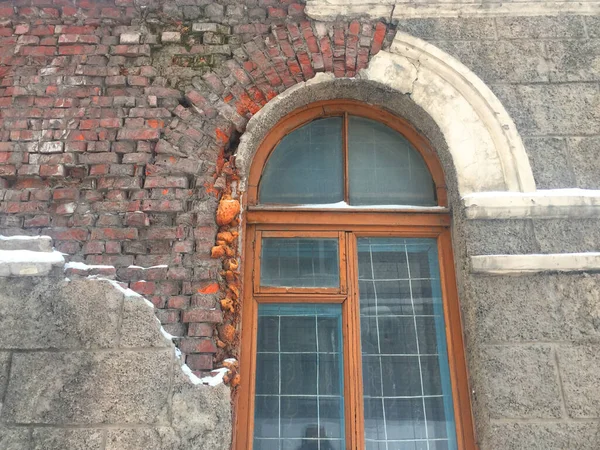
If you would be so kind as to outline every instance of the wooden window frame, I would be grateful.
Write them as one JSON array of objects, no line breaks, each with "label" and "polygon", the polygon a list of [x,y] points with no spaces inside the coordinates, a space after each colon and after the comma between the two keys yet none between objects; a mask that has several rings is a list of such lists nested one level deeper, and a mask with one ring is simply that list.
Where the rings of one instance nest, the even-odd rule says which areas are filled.
[{"label": "wooden window frame", "polygon": [[[344,389],[346,449],[361,450],[365,449],[359,311],[357,237],[433,238],[437,240],[449,366],[458,450],[475,450],[477,446],[475,439],[456,279],[451,241],[450,220],[443,171],[435,153],[424,138],[407,122],[383,110],[349,100],[320,102],[290,113],[277,124],[258,149],[250,170],[247,196],[245,200],[243,260],[242,327],[240,355],[241,382],[235,399],[233,445],[233,450],[248,450],[252,448],[254,425],[254,393],[256,366],[258,307],[260,303],[342,303],[344,375]],[[340,209],[286,207],[282,205],[263,207],[257,204],[260,178],[268,157],[281,139],[288,133],[314,119],[334,115],[344,115],[346,125],[348,114],[361,116],[382,122],[404,135],[422,155],[435,183],[438,207],[431,207],[385,210],[373,208]],[[339,240],[340,268],[340,288],[311,289],[307,288],[266,288],[260,286],[260,246],[262,237],[331,237],[337,235]],[[344,125],[343,142],[346,179],[345,198],[348,194],[347,171],[347,127]]]}]

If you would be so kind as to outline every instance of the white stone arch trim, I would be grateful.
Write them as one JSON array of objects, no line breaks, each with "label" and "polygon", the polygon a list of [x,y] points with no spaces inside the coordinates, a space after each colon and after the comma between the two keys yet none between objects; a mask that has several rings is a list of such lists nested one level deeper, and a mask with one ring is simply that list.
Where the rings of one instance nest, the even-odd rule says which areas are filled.
[{"label": "white stone arch trim", "polygon": [[[459,192],[461,196],[479,192],[498,191],[535,192],[535,183],[527,155],[514,123],[500,102],[486,85],[476,75],[454,58],[429,43],[398,31],[389,52],[381,51],[371,59],[368,67],[360,72],[357,77],[378,83],[386,88],[410,95],[413,102],[427,112],[439,127],[445,139],[456,170]],[[240,142],[236,160],[242,181],[241,186],[243,190],[252,159],[260,143],[257,134],[266,133],[261,128],[261,118],[285,111],[286,99],[300,89],[310,90],[315,84],[330,82],[333,75],[322,74],[309,81],[292,87],[273,99],[249,121],[246,132]]]}]

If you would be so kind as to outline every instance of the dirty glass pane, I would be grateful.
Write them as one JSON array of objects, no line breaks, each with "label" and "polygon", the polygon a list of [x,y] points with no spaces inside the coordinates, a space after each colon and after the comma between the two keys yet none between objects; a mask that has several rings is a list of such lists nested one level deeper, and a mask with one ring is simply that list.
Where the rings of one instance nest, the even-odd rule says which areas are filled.
[{"label": "dirty glass pane", "polygon": [[259,307],[255,399],[254,450],[306,450],[310,449],[345,450],[344,428],[342,326],[341,305],[292,304],[278,305],[261,304]]},{"label": "dirty glass pane", "polygon": [[339,268],[338,239],[288,238],[264,238],[262,241],[260,286],[300,287],[339,287]]},{"label": "dirty glass pane", "polygon": [[398,132],[376,121],[350,115],[348,128],[349,176],[349,200],[351,205],[404,205],[433,206],[437,205],[433,180],[419,152]]},{"label": "dirty glass pane", "polygon": [[344,193],[343,169],[342,132],[342,117],[332,117],[313,121],[293,131],[284,137],[273,151],[266,164],[259,186],[259,200],[261,204],[324,204],[342,202]]},{"label": "dirty glass pane", "polygon": [[436,239],[360,238],[358,242],[359,289],[366,448],[381,450],[410,449],[434,450],[438,449],[457,450],[456,439],[440,283]]}]

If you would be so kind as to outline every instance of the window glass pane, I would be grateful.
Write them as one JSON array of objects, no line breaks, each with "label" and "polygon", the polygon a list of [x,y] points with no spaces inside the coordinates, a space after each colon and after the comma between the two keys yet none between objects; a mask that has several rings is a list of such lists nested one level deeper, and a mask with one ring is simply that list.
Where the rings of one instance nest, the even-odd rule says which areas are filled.
[{"label": "window glass pane", "polygon": [[398,132],[376,121],[350,115],[348,127],[349,175],[349,199],[351,205],[406,205],[433,206],[437,205],[433,180],[419,152]]},{"label": "window glass pane", "polygon": [[366,449],[406,449],[421,450],[444,449],[453,450],[457,448],[447,353],[436,239],[360,238],[358,244],[360,311]]},{"label": "window glass pane", "polygon": [[323,204],[339,202],[343,200],[344,192],[343,169],[342,132],[342,117],[332,117],[330,118],[318,119],[293,131],[284,137],[273,151],[266,164],[259,186],[259,197],[260,203],[291,204]]},{"label": "window glass pane", "polygon": [[286,238],[264,238],[262,241],[260,286],[302,287],[339,287],[339,268],[338,239]]},{"label": "window glass pane", "polygon": [[[317,449],[330,450],[345,450],[344,427],[342,329],[341,305],[291,304],[259,304],[255,405],[254,449],[301,450]],[[263,332],[263,328],[269,329],[268,333]]]}]

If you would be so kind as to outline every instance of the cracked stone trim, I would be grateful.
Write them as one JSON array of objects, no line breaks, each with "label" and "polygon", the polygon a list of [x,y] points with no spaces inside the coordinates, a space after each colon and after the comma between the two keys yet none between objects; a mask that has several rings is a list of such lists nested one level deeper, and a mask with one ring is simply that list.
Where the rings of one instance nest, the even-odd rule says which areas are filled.
[{"label": "cracked stone trim", "polygon": [[600,271],[600,253],[596,252],[582,253],[542,254],[500,255],[480,255],[471,257],[471,273],[487,275],[525,275],[534,273],[559,272],[596,272]]},{"label": "cracked stone trim", "polygon": [[505,219],[554,218],[595,218],[600,217],[600,190],[568,189],[555,189],[551,190],[539,190],[533,193],[489,192],[471,194],[462,198],[467,218],[483,220]]}]

